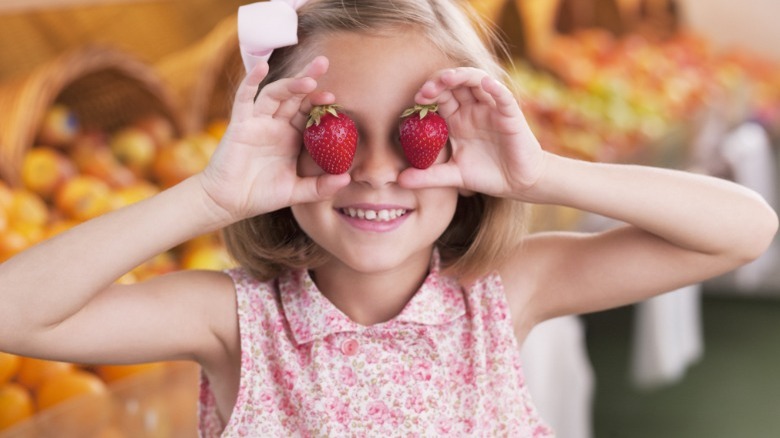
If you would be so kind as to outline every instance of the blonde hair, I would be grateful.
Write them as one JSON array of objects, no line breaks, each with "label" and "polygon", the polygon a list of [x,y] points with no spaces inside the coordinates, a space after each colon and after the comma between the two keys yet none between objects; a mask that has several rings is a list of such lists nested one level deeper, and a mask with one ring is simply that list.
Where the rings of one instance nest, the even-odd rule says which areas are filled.
[{"label": "blonde hair", "polygon": [[[418,28],[444,53],[459,65],[477,67],[506,82],[506,72],[499,64],[493,51],[498,41],[490,29],[483,24],[465,1],[458,5],[451,0],[312,0],[299,10],[298,45],[275,50],[269,61],[270,72],[261,85],[291,75],[314,54],[317,39],[334,32],[383,33],[411,26]],[[472,279],[489,272],[520,244],[526,222],[522,203],[477,193],[471,196],[459,196],[453,220],[436,243],[447,271],[464,279]],[[298,225],[289,207],[241,221],[226,228],[224,234],[227,247],[236,261],[260,280],[271,280],[287,269],[312,268],[326,261],[329,255],[308,237]]]}]

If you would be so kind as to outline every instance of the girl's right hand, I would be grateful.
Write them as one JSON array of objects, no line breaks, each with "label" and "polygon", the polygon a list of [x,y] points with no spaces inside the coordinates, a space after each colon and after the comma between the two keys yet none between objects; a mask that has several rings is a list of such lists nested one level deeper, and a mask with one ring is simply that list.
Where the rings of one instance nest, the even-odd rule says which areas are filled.
[{"label": "girl's right hand", "polygon": [[217,213],[229,223],[296,204],[318,201],[330,197],[350,182],[349,174],[335,175],[325,174],[313,177],[300,177],[297,172],[297,162],[302,146],[302,134],[311,105],[333,104],[334,96],[329,93],[314,93],[318,80],[328,69],[328,59],[321,56],[314,59],[293,78],[285,78],[268,84],[257,94],[258,86],[268,73],[268,63],[259,63],[243,80],[237,91],[229,125],[207,168],[199,176],[202,187]]}]

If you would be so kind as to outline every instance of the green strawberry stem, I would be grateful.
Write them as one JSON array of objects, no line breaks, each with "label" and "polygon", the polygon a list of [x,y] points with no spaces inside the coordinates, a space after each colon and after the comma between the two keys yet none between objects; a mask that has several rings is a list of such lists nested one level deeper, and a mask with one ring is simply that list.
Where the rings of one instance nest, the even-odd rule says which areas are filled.
[{"label": "green strawberry stem", "polygon": [[337,110],[340,106],[336,104],[331,105],[321,105],[315,106],[311,109],[306,125],[307,128],[313,125],[319,125],[322,117],[326,114],[330,114],[338,118],[338,114]]},{"label": "green strawberry stem", "polygon": [[413,107],[407,109],[402,113],[401,118],[405,118],[419,112],[419,118],[421,119],[425,117],[429,112],[436,112],[438,109],[438,104],[427,104],[425,105],[417,104]]}]

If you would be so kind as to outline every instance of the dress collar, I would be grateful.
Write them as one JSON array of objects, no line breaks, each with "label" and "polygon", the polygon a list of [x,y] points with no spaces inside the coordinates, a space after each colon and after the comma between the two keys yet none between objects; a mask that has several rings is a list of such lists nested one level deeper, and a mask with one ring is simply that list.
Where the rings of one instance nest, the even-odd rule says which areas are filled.
[{"label": "dress collar", "polygon": [[[301,345],[337,332],[361,331],[369,328],[353,321],[342,312],[319,291],[306,269],[285,272],[279,279],[279,286],[283,310],[289,323],[296,342]],[[372,327],[390,327],[405,323],[428,325],[439,325],[448,323],[462,316],[466,310],[463,291],[456,279],[441,274],[439,251],[434,248],[429,273],[422,285],[398,315],[389,321],[378,324]]]}]

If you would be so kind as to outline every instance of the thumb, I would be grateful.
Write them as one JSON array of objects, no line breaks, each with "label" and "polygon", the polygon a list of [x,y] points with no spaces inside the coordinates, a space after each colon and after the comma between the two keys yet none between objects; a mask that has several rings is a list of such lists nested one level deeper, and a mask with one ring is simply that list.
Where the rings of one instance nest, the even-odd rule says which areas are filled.
[{"label": "thumb", "polygon": [[457,166],[451,163],[444,163],[442,164],[436,164],[427,169],[408,168],[402,171],[398,177],[398,182],[401,187],[408,189],[417,189],[439,187],[453,187],[462,188],[463,182],[460,172]]},{"label": "thumb", "polygon": [[293,190],[292,205],[297,204],[315,202],[327,199],[332,197],[341,189],[350,183],[351,179],[349,174],[346,173],[337,175],[325,174],[318,176],[301,178]]}]

